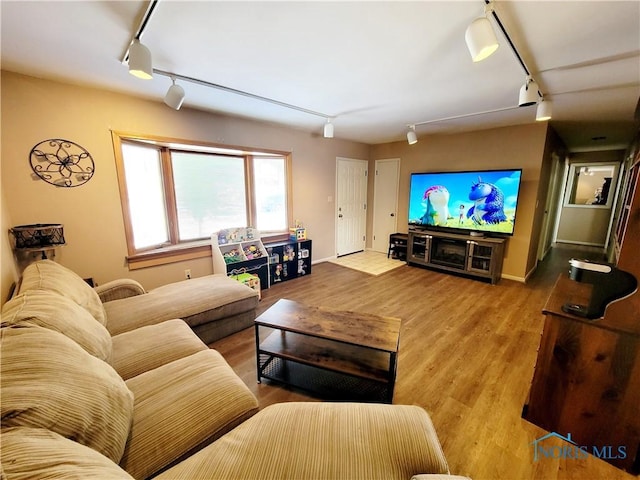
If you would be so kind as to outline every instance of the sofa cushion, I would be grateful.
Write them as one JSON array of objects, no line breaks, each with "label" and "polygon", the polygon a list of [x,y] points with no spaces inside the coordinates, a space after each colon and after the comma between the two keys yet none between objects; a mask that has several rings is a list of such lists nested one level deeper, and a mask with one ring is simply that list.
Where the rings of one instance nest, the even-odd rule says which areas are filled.
[{"label": "sofa cushion", "polygon": [[157,476],[155,480],[175,480],[201,478],[258,480],[281,479],[399,479],[406,480],[419,473],[448,473],[448,467],[431,420],[424,410],[418,406],[373,404],[337,403],[302,403],[290,402],[267,407],[215,442],[179,464]]},{"label": "sofa cushion", "polygon": [[127,384],[135,396],[133,424],[130,437],[120,465],[136,478],[147,478],[195,450],[219,437],[255,413],[258,408],[257,400],[220,354],[213,350],[205,350],[182,359],[177,360],[127,380]]},{"label": "sofa cushion", "polygon": [[45,429],[21,427],[3,429],[0,438],[2,446],[0,452],[3,472],[9,480],[30,480],[36,478],[58,478],[83,480],[88,479],[102,479],[109,480],[113,479],[134,480],[129,474],[109,459],[92,449],[66,438],[54,432]]},{"label": "sofa cushion", "polygon": [[105,327],[94,319],[89,312],[68,298],[48,290],[28,290],[4,304],[2,308],[2,315],[1,326],[21,326],[38,325],[42,327],[57,331],[72,339],[89,353],[102,360],[109,361],[111,357],[112,347],[111,336]]},{"label": "sofa cushion", "polygon": [[133,396],[124,382],[110,365],[90,355],[72,340],[58,332],[37,326],[1,328],[0,332],[2,355],[2,374],[0,378],[0,393],[2,400],[0,407],[3,428],[21,426],[48,429],[96,450],[117,463],[121,458],[130,429],[133,411]]},{"label": "sofa cushion", "polygon": [[108,320],[107,327],[113,336],[143,326],[155,324],[169,319],[182,318],[192,327],[245,312],[256,308],[258,303],[258,294],[253,289],[222,274],[217,274],[169,284],[156,288],[145,294],[108,302],[104,306]]},{"label": "sofa cushion", "polygon": [[29,290],[40,289],[53,291],[72,300],[85,309],[97,320],[102,324],[106,326],[106,318],[102,303],[97,293],[79,276],[71,270],[51,260],[40,260],[27,266],[23,273],[17,295]]},{"label": "sofa cushion", "polygon": [[121,377],[125,380],[173,361],[209,348],[198,338],[183,320],[175,319],[144,327],[117,335],[113,337],[113,354],[111,364]]}]

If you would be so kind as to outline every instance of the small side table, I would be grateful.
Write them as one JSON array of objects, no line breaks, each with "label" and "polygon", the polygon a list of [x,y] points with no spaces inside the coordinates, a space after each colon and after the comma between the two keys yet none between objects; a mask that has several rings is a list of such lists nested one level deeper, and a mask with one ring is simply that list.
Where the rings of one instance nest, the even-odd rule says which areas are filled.
[{"label": "small side table", "polygon": [[389,242],[389,247],[388,251],[387,258],[394,258],[406,261],[407,255],[408,234],[400,233],[394,233],[390,235]]}]

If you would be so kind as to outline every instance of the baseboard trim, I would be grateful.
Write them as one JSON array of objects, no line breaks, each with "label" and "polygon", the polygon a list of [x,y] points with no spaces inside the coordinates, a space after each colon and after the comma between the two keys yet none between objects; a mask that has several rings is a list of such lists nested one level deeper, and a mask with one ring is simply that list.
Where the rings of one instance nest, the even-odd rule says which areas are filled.
[{"label": "baseboard trim", "polygon": [[555,243],[560,243],[573,245],[577,245],[595,247],[601,248],[605,251],[605,246],[604,244],[589,242],[584,242],[568,240],[560,239],[556,239]]},{"label": "baseboard trim", "polygon": [[501,277],[502,278],[504,279],[516,281],[522,283],[526,283],[526,277],[522,277],[506,274],[502,274]]},{"label": "baseboard trim", "polygon": [[327,262],[331,260],[334,260],[338,257],[336,255],[316,260],[312,260],[311,264],[314,265],[320,263],[322,263]]}]

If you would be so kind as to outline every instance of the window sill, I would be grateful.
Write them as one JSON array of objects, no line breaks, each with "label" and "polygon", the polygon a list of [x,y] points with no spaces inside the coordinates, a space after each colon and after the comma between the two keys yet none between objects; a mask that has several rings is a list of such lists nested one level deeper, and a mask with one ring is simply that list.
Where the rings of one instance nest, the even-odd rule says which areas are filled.
[{"label": "window sill", "polygon": [[[126,259],[129,270],[134,270],[162,265],[200,258],[204,258],[212,256],[210,239],[200,241],[160,248],[142,252],[127,256]],[[266,236],[261,239],[265,244],[288,240],[288,234],[283,234]]]},{"label": "window sill", "polygon": [[134,270],[161,265],[199,258],[211,257],[211,245],[210,241],[205,241],[160,248],[134,254],[126,257],[126,260],[128,264],[129,270]]}]

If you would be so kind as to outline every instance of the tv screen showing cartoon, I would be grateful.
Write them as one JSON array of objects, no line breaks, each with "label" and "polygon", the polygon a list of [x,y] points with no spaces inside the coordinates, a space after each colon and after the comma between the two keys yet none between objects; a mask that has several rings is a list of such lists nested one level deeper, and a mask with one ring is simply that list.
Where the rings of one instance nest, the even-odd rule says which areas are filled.
[{"label": "tv screen showing cartoon", "polygon": [[521,169],[491,170],[484,171],[411,173],[409,207],[409,225],[429,228],[467,230],[513,235],[521,176]]}]

